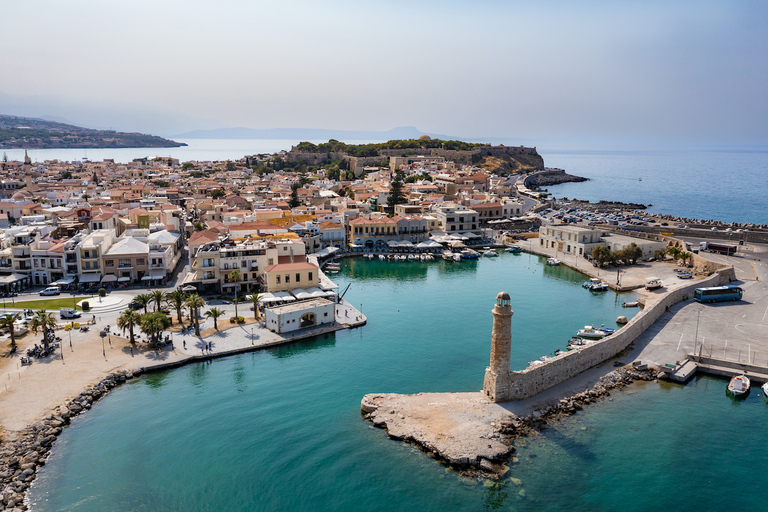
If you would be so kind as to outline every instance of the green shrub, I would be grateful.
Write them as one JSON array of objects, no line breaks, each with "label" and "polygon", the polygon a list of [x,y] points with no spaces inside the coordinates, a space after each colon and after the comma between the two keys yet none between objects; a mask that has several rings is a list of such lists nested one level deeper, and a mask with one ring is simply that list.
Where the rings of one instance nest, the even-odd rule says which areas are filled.
[{"label": "green shrub", "polygon": [[105,297],[107,293],[105,288],[100,288],[98,291],[99,297]]},{"label": "green shrub", "polygon": [[89,311],[90,309],[89,302],[86,301],[82,303],[81,307],[83,311]]},{"label": "green shrub", "polygon": [[245,321],[244,317],[240,316],[232,316],[234,317],[230,317],[229,321],[233,324],[235,323],[239,324],[243,324]]}]

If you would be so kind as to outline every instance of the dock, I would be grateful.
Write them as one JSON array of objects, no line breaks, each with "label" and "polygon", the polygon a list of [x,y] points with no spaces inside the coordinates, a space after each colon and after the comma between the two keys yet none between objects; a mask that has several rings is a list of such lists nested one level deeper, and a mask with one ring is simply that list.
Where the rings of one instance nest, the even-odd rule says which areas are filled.
[{"label": "dock", "polygon": [[666,372],[670,380],[683,383],[686,382],[698,372],[729,378],[738,375],[746,375],[753,381],[757,383],[763,383],[768,381],[768,366],[740,362],[726,359],[689,354],[685,360],[679,364],[673,365],[667,365]]}]

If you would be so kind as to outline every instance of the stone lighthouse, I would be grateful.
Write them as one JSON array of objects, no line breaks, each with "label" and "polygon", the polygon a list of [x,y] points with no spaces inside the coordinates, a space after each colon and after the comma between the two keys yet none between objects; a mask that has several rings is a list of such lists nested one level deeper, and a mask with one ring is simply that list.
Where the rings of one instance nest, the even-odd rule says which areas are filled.
[{"label": "stone lighthouse", "polygon": [[500,292],[496,298],[496,303],[492,311],[493,317],[493,322],[490,366],[486,369],[484,381],[484,392],[492,401],[497,402],[507,401],[509,393],[508,387],[509,379],[511,374],[510,365],[511,337],[511,320],[513,313],[510,303],[510,295],[506,292]]}]

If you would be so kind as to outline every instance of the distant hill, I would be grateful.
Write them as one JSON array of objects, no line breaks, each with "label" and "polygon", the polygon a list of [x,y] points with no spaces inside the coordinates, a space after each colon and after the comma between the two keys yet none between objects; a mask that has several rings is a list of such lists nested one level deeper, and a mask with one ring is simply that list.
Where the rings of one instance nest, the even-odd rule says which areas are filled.
[{"label": "distant hill", "polygon": [[42,119],[0,115],[0,149],[38,149],[61,148],[131,148],[154,147],[158,148],[186,146],[186,144],[156,136],[137,133],[128,133],[104,130],[95,130]]},{"label": "distant hill", "polygon": [[[181,139],[287,139],[310,140],[328,140],[333,139],[346,141],[351,140],[387,140],[416,139],[425,133],[412,126],[410,127],[400,127],[385,131],[354,131],[325,129],[291,128],[258,129],[246,128],[224,128],[209,130],[196,130],[176,135],[175,137]],[[430,133],[431,138],[452,139],[456,137]]]}]

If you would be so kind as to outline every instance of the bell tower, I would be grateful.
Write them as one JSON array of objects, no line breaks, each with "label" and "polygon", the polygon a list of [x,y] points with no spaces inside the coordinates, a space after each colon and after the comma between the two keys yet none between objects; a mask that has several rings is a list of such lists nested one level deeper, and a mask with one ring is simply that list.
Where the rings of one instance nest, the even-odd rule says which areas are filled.
[{"label": "bell tower", "polygon": [[493,317],[493,323],[490,365],[486,369],[484,381],[484,393],[494,402],[506,401],[508,393],[507,386],[511,372],[510,368],[511,336],[511,319],[514,313],[511,308],[509,293],[500,291],[496,298],[496,303],[492,311]]}]

